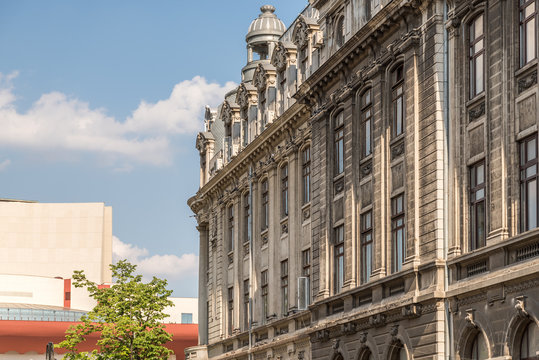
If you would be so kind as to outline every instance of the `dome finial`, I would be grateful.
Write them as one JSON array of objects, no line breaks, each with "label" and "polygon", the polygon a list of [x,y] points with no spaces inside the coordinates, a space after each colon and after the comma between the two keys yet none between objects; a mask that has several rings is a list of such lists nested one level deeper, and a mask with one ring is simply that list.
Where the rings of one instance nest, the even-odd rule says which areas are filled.
[{"label": "dome finial", "polygon": [[274,6],[270,5],[262,5],[260,9],[262,13],[274,13],[275,11],[276,10]]}]

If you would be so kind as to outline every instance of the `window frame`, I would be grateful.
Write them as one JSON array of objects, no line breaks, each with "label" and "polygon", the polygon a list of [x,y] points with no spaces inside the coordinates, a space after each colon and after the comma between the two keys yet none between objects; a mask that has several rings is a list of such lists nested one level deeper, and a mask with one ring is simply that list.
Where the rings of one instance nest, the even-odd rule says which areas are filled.
[{"label": "window frame", "polygon": [[264,231],[268,229],[269,225],[269,186],[268,179],[264,179],[261,183],[261,231]]},{"label": "window frame", "polygon": [[344,111],[340,110],[334,118],[333,141],[334,146],[333,147],[334,177],[338,176],[344,173],[344,155],[345,151],[344,144]]},{"label": "window frame", "polygon": [[[391,229],[392,251],[392,274],[402,270],[402,266],[404,263],[406,256],[406,219],[405,215],[406,211],[405,194],[401,193],[391,198]],[[401,199],[401,208],[399,212],[399,199]],[[402,244],[398,242],[402,240]],[[400,233],[402,236],[398,237]],[[400,255],[399,252],[399,246],[400,248]]]},{"label": "window frame", "polygon": [[[539,192],[538,163],[538,137],[536,132],[534,135],[522,139],[519,144],[519,170],[520,198],[520,230],[523,232],[536,228],[539,224],[538,197]],[[535,214],[536,212],[535,226],[531,227],[528,214],[530,213],[529,185],[535,181]],[[528,144],[533,141],[535,144],[534,149],[535,157],[530,159],[528,152]],[[527,175],[528,170],[535,168],[535,174]]]},{"label": "window frame", "polygon": [[[391,73],[392,75],[392,86],[391,90],[392,116],[391,129],[392,137],[396,138],[405,133],[405,128],[406,124],[405,117],[405,81],[404,64],[402,63],[394,68]],[[399,111],[400,113],[400,119],[399,116]]]},{"label": "window frame", "polygon": [[[469,248],[471,251],[476,250],[486,245],[486,237],[487,223],[486,219],[487,211],[486,164],[484,160],[482,160],[469,167],[469,182],[470,180],[469,197],[470,225],[469,244]],[[478,222],[482,220],[483,232],[482,239],[480,236],[480,229],[478,226]],[[479,218],[481,207],[483,212],[482,219]],[[482,175],[482,182],[478,183],[481,175]],[[482,174],[479,174],[479,169],[482,168]]]},{"label": "window frame", "polygon": [[281,261],[280,266],[281,264],[281,310],[283,315],[286,316],[288,315],[288,310],[289,302],[288,295],[289,297],[288,289],[289,291],[288,276],[288,259],[284,259],[286,260]]},{"label": "window frame", "polygon": [[361,263],[360,272],[360,280],[362,284],[366,283],[370,280],[370,276],[372,272],[372,263],[373,259],[372,252],[374,244],[373,237],[373,223],[372,210],[369,210],[360,215],[360,259]]},{"label": "window frame", "polygon": [[[486,68],[485,63],[485,44],[486,40],[485,33],[485,13],[479,13],[470,22],[468,26],[468,32],[469,38],[468,51],[469,65],[468,63],[469,73],[469,88],[470,86],[469,98],[472,99],[481,94],[485,91],[485,72]],[[478,79],[477,68],[478,70],[477,62],[480,57],[482,63],[481,76],[481,89],[479,92],[477,88]],[[482,20],[482,31],[480,35],[475,34],[476,23],[480,17]],[[479,43],[482,42],[482,47],[477,51],[473,48]]]},{"label": "window frame", "polygon": [[249,279],[244,279],[243,284],[243,304],[244,308],[243,311],[243,315],[244,319],[243,320],[244,330],[248,330],[250,321],[249,320],[249,302],[250,295],[249,291],[250,281]]},{"label": "window frame", "polygon": [[234,293],[233,286],[229,287],[228,288],[227,293],[228,299],[227,314],[228,318],[228,322],[227,327],[229,336],[230,335],[232,335],[234,329],[233,327],[234,307]]},{"label": "window frame", "polygon": [[235,214],[234,209],[234,204],[230,204],[227,208],[228,233],[228,250],[229,252],[233,252],[235,248],[234,243],[234,231],[235,233],[234,224],[234,218]]},{"label": "window frame", "polygon": [[361,158],[366,158],[372,154],[372,125],[373,117],[372,88],[367,88],[360,96],[360,152]]},{"label": "window frame", "polygon": [[334,287],[333,285],[334,294],[338,294],[342,291],[344,284],[344,274],[345,262],[344,255],[345,251],[344,246],[344,225],[340,225],[334,228],[334,243],[333,250],[334,254],[333,259],[334,260],[333,269],[334,275],[333,273]]},{"label": "window frame", "polygon": [[289,213],[289,184],[288,163],[282,166],[280,171],[281,175],[281,218],[287,217]]},{"label": "window frame", "polygon": [[243,219],[244,222],[243,227],[243,242],[244,244],[250,242],[250,233],[249,229],[250,225],[250,216],[251,218],[250,209],[250,192],[248,192],[243,195],[243,210],[244,214]]},{"label": "window frame", "polygon": [[[537,24],[538,20],[537,17],[538,11],[537,6],[538,8],[537,0],[519,0],[519,54],[520,66],[521,68],[528,64],[537,58],[537,34],[538,28]],[[531,33],[535,36],[533,44],[533,56],[530,58],[528,58],[528,35],[529,37],[527,26],[532,21],[534,22],[532,31]],[[526,9],[529,5],[533,5],[535,8],[533,12],[529,16],[524,18]]]},{"label": "window frame", "polygon": [[301,151],[302,157],[302,201],[303,205],[309,203],[311,199],[311,157],[310,153],[312,147],[308,146]]},{"label": "window frame", "polygon": [[261,273],[261,296],[262,302],[261,300],[262,306],[262,322],[265,323],[269,314],[269,310],[268,297],[269,293],[268,282],[268,270],[263,270]]},{"label": "window frame", "polygon": [[301,274],[302,276],[307,278],[308,287],[307,292],[307,303],[310,304],[311,302],[311,287],[310,283],[311,269],[311,249],[309,248],[302,251],[302,265]]}]

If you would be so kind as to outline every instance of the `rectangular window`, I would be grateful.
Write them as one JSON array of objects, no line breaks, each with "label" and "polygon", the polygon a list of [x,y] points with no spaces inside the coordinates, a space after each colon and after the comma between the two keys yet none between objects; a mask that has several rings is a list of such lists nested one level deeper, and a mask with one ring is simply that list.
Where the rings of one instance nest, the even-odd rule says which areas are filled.
[{"label": "rectangular window", "polygon": [[286,165],[281,168],[281,216],[282,218],[288,216],[288,165]]},{"label": "rectangular window", "polygon": [[361,215],[361,235],[360,240],[361,244],[360,249],[361,273],[360,279],[363,284],[368,282],[370,279],[370,275],[372,271],[372,250],[373,246],[372,223],[372,211],[369,211]]},{"label": "rectangular window", "polygon": [[193,314],[191,313],[181,313],[181,323],[184,324],[192,324],[193,322],[193,318],[192,320]]},{"label": "rectangular window", "polygon": [[343,173],[344,169],[344,122],[343,113],[342,111],[335,117],[334,126],[334,166],[335,176]]},{"label": "rectangular window", "polygon": [[269,224],[269,193],[268,182],[269,181],[265,180],[261,183],[261,201],[262,205],[261,224],[261,229],[262,231],[268,228]]},{"label": "rectangular window", "polygon": [[397,137],[403,133],[405,124],[404,121],[404,70],[402,65],[393,71],[392,75],[393,79],[392,94],[393,118],[392,125],[392,133],[393,137]]},{"label": "rectangular window", "polygon": [[286,316],[288,313],[288,260],[285,260],[281,262],[281,300],[282,300],[281,304],[282,314]]},{"label": "rectangular window", "polygon": [[307,278],[307,290],[306,288],[307,296],[307,304],[310,304],[311,300],[310,293],[310,286],[311,260],[311,256],[310,249],[305,249],[307,250],[302,251],[302,269],[301,274],[302,276]]},{"label": "rectangular window", "polygon": [[335,232],[334,259],[334,294],[341,292],[344,282],[344,224],[335,228]]},{"label": "rectangular window", "polygon": [[286,104],[285,102],[286,98],[285,94],[286,88],[286,79],[284,76],[284,70],[280,75],[279,77],[281,80],[279,84],[279,98],[280,110],[280,114],[283,114],[286,109]]},{"label": "rectangular window", "polygon": [[397,272],[401,270],[405,257],[405,221],[404,198],[404,194],[400,194],[391,200],[391,212],[392,216],[391,220],[392,226],[392,272]]},{"label": "rectangular window", "polygon": [[245,279],[243,283],[243,327],[244,331],[248,330],[249,328],[249,279]]},{"label": "rectangular window", "polygon": [[228,234],[229,248],[228,246],[229,251],[233,251],[234,249],[234,207],[235,206],[231,205],[228,208]]},{"label": "rectangular window", "polygon": [[537,56],[536,49],[537,34],[538,30],[536,26],[537,13],[536,0],[520,0],[520,11],[519,15],[520,23],[520,63],[521,67],[527,64]]},{"label": "rectangular window", "polygon": [[485,189],[485,162],[481,162],[474,165],[470,168],[470,250],[474,250],[479,248],[485,246],[486,232],[486,217],[485,206],[486,202]]},{"label": "rectangular window", "polygon": [[229,287],[228,290],[228,334],[232,336],[233,330],[233,326],[234,306],[233,291],[233,287]]},{"label": "rectangular window", "polygon": [[484,15],[478,15],[469,26],[469,43],[470,51],[469,49],[470,75],[470,98],[473,98],[484,91],[484,52],[485,54],[484,45],[485,40],[484,33]]},{"label": "rectangular window", "polygon": [[244,212],[244,219],[243,230],[244,234],[243,238],[243,242],[246,243],[250,241],[250,193],[246,193],[243,198]]},{"label": "rectangular window", "polygon": [[303,192],[303,204],[306,204],[310,202],[310,184],[311,164],[310,151],[310,147],[306,147],[302,152],[302,174],[303,184],[302,188]]},{"label": "rectangular window", "polygon": [[268,272],[269,271],[265,270],[261,272],[261,286],[262,308],[262,322],[265,323],[267,318],[269,314],[268,303]]},{"label": "rectangular window", "polygon": [[372,93],[372,89],[366,90],[361,97],[361,131],[360,129],[361,143],[360,145],[361,149],[361,156],[366,157],[372,153]]},{"label": "rectangular window", "polygon": [[537,169],[538,165],[537,154],[537,134],[523,140],[520,144],[520,183],[521,207],[520,216],[521,230],[522,232],[536,228],[538,223],[537,199],[538,187]]}]

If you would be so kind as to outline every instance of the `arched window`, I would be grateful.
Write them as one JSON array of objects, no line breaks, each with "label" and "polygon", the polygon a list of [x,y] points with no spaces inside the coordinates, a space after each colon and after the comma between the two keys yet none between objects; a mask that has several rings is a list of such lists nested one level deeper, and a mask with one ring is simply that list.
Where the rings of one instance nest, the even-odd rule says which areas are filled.
[{"label": "arched window", "polygon": [[484,337],[482,333],[480,332],[475,335],[475,336],[472,342],[471,347],[470,354],[469,358],[472,360],[483,360],[488,358],[488,354],[487,345]]},{"label": "arched window", "polygon": [[373,355],[369,348],[365,347],[361,352],[358,358],[358,360],[374,360]]},{"label": "arched window", "polygon": [[390,356],[389,360],[407,360],[408,358],[406,350],[401,342],[400,341],[398,342],[393,344],[392,347],[392,351],[390,352]]},{"label": "arched window", "polygon": [[519,360],[535,360],[539,359],[539,356],[537,356],[539,349],[539,328],[534,322],[530,322],[526,327],[524,331],[520,340],[520,345]]}]

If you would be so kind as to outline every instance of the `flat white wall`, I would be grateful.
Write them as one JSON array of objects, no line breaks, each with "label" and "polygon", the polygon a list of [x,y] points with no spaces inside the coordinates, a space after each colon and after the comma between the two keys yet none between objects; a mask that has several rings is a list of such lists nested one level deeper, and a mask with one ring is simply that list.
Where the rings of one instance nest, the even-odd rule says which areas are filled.
[{"label": "flat white wall", "polygon": [[170,297],[169,299],[176,305],[173,307],[165,308],[165,312],[171,316],[164,319],[164,323],[181,323],[182,313],[192,313],[192,324],[198,324],[198,298],[184,298]]},{"label": "flat white wall", "polygon": [[63,297],[64,281],[59,279],[29,276],[5,275],[0,275],[0,284],[2,284],[0,291],[0,303],[12,303],[35,304],[63,307]]},{"label": "flat white wall", "polygon": [[30,275],[71,278],[74,270],[84,270],[89,279],[98,283],[109,283],[113,280],[109,266],[112,261],[112,209],[101,203],[48,204],[11,201],[0,201],[0,274]]}]

